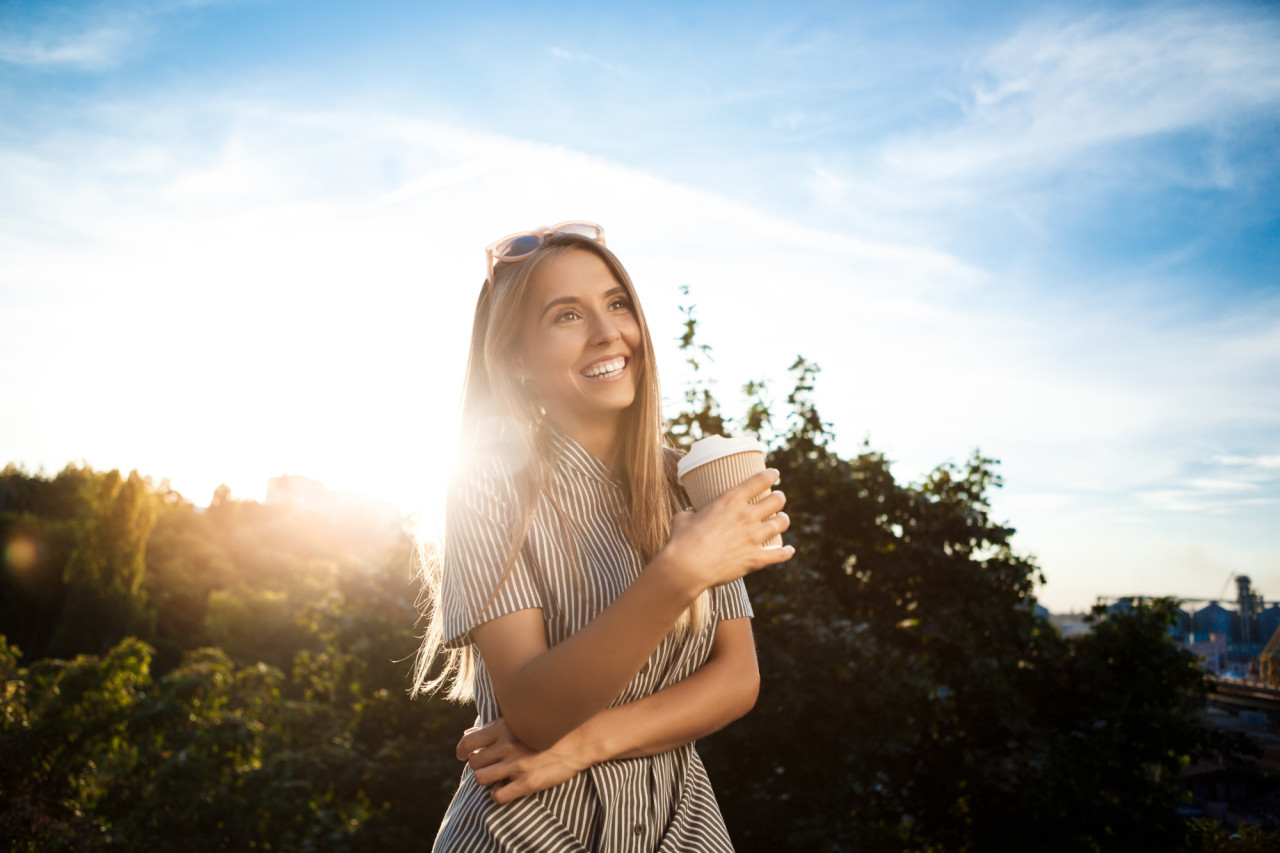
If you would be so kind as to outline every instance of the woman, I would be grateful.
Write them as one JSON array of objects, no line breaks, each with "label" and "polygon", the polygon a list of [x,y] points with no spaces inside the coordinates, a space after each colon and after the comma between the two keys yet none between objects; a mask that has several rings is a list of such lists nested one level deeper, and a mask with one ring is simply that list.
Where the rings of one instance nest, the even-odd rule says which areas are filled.
[{"label": "woman", "polygon": [[[417,665],[415,694],[448,685],[449,698],[476,701],[479,718],[458,744],[463,779],[436,838],[437,851],[731,851],[727,832],[693,741],[744,715],[755,703],[759,681],[742,576],[791,557],[793,548],[763,549],[760,544],[788,527],[780,491],[753,505],[749,499],[771,488],[778,471],[766,470],[697,513],[689,512],[674,478],[675,452],[662,449],[660,399],[652,342],[628,274],[605,245],[602,228],[590,223],[566,223],[498,240],[487,249],[485,282],[477,304],[464,392],[462,433],[472,445],[450,487],[443,559],[425,572],[428,628]],[[442,648],[448,655],[443,673],[431,680],[428,671]]]}]

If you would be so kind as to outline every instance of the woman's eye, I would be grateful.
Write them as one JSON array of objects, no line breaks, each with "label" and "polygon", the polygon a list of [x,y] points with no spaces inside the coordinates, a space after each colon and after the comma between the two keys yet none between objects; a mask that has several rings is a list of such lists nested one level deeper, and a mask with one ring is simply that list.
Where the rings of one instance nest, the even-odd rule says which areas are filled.
[{"label": "woman's eye", "polygon": [[556,322],[568,322],[579,318],[579,313],[575,310],[567,310],[556,316]]},{"label": "woman's eye", "polygon": [[630,310],[631,306],[629,300],[623,298],[619,298],[610,303],[610,310]]}]

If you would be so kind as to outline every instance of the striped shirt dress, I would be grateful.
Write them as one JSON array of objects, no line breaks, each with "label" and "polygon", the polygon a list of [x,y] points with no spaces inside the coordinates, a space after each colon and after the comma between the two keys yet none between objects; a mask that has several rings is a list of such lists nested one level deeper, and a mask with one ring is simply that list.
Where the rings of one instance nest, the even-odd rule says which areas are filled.
[{"label": "striped shirt dress", "polygon": [[[475,465],[451,487],[446,513],[446,542],[441,599],[446,647],[470,645],[473,626],[526,607],[542,609],[548,646],[556,645],[584,626],[636,580],[643,566],[615,520],[624,510],[623,486],[605,465],[562,432],[552,431],[557,460],[512,573],[482,617],[479,612],[496,586],[518,519],[512,462],[493,457]],[[604,851],[611,853],[710,853],[733,850],[706,772],[692,743],[649,757],[610,760],[591,767],[562,784],[498,806],[467,765],[436,839],[434,851],[561,853]],[[677,641],[669,634],[612,705],[631,703],[689,677],[707,660],[719,621],[753,616],[741,579],[713,589],[708,626]],[[502,716],[482,659],[477,655],[475,690],[479,726]]]}]

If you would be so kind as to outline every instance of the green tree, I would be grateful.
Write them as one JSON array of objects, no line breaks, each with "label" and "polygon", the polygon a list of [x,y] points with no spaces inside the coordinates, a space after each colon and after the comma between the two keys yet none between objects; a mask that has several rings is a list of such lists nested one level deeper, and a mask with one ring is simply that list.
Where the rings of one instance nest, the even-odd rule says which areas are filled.
[{"label": "green tree", "polygon": [[134,760],[135,752],[128,740],[130,716],[139,699],[140,689],[149,682],[149,649],[137,640],[127,639],[103,658],[80,656],[71,661],[44,660],[27,669],[13,667],[17,652],[0,638],[0,661],[6,660],[6,706],[4,737],[0,741],[0,837],[14,850],[72,850],[102,836],[102,826],[94,818],[98,803],[109,790],[114,777]]},{"label": "green tree", "polygon": [[[144,588],[157,612],[157,632],[172,656],[161,666],[147,645],[128,638],[102,655],[79,656],[69,661],[41,657],[24,669],[17,648],[0,641],[5,710],[0,745],[0,848],[21,850],[242,849],[266,845],[279,850],[413,849],[432,838],[461,771],[453,746],[474,717],[462,708],[439,702],[410,703],[404,695],[417,615],[408,537],[376,512],[336,520],[294,509],[233,500],[226,489],[205,514],[163,484],[152,489],[158,518],[146,547]],[[10,470],[0,484],[11,524],[67,524],[69,550],[90,540],[83,523],[104,513],[98,474],[87,472],[64,507],[52,509],[50,480]],[[212,638],[227,649],[199,648]]]},{"label": "green tree", "polygon": [[61,656],[84,652],[104,653],[125,636],[150,637],[155,619],[148,605],[144,582],[146,542],[156,521],[156,506],[147,484],[134,470],[126,480],[115,469],[86,481],[82,511],[76,520],[74,544],[63,571],[66,600],[51,642],[51,653]]},{"label": "green tree", "polygon": [[69,465],[53,478],[29,474],[10,463],[0,474],[0,629],[33,660],[46,656],[65,601],[64,568],[75,544],[78,520],[84,511],[84,494],[95,475],[91,469]]},{"label": "green tree", "polygon": [[[198,511],[190,501],[171,489],[164,487],[157,490],[158,506],[157,522],[147,544],[145,588],[156,613],[154,644],[156,648],[155,665],[161,673],[175,667],[184,651],[214,644],[206,631],[210,597],[217,592],[231,589],[254,578],[242,578],[226,548],[222,531],[213,524],[207,513]],[[290,650],[281,658],[287,662],[294,652]],[[263,650],[258,649],[255,660],[263,657]]]},{"label": "green tree", "polygon": [[1028,799],[1023,815],[1029,827],[1046,824],[1060,827],[1060,838],[1080,850],[1095,842],[1105,850],[1153,846],[1168,849],[1196,849],[1195,828],[1173,817],[1188,798],[1177,778],[1193,755],[1258,755],[1258,749],[1241,736],[1230,736],[1201,723],[1209,688],[1197,659],[1170,639],[1169,631],[1177,616],[1176,600],[1158,599],[1110,615],[1101,607],[1094,608],[1092,631],[1061,644],[1063,652],[1048,659],[1039,707],[1043,717],[1038,728],[1042,738],[1038,752],[1043,762],[1039,796]]},{"label": "green tree", "polygon": [[[1033,611],[1034,591],[1042,576],[1034,561],[1013,548],[1014,529],[991,516],[990,495],[1001,484],[995,461],[976,452],[962,465],[943,464],[917,485],[898,483],[886,459],[866,445],[852,459],[835,452],[832,432],[812,401],[818,366],[798,357],[783,430],[768,459],[780,472],[797,555],[788,565],[749,577],[762,679],[761,697],[752,714],[700,745],[739,850],[976,850],[1042,847],[1064,850],[1128,849],[1144,836],[1176,848],[1190,831],[1175,809],[1185,798],[1176,773],[1190,755],[1243,749],[1242,743],[1217,736],[1200,721],[1204,684],[1193,658],[1168,639],[1168,608],[1146,605],[1078,640],[1065,641]],[[683,422],[701,423],[719,406],[701,395]],[[777,414],[754,408],[742,423],[769,423]]]},{"label": "green tree", "polygon": [[[684,316],[684,331],[679,341],[679,348],[684,354],[690,377],[684,392],[684,408],[667,421],[667,436],[674,446],[686,449],[694,442],[709,435],[724,433],[725,423],[720,412],[720,405],[713,393],[711,384],[703,370],[705,364],[711,362],[711,346],[699,343],[696,338],[697,324],[694,304],[686,304],[680,309]],[[681,287],[681,294],[688,297],[688,287]]]}]

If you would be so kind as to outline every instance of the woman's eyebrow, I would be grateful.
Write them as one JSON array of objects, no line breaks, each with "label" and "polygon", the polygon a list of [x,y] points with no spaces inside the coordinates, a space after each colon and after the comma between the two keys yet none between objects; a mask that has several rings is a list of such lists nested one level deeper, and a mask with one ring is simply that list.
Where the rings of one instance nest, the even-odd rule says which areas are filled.
[{"label": "woman's eyebrow", "polygon": [[[563,296],[552,300],[546,305],[541,313],[540,317],[545,317],[546,314],[558,305],[567,304],[576,304],[580,299],[575,296]],[[617,295],[628,295],[625,287],[618,285],[605,292],[604,297],[606,300]]]},{"label": "woman's eyebrow", "polygon": [[551,310],[555,307],[562,304],[577,304],[578,298],[574,296],[565,296],[551,300],[544,308],[540,316],[543,317]]}]

